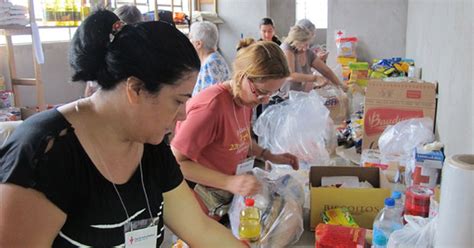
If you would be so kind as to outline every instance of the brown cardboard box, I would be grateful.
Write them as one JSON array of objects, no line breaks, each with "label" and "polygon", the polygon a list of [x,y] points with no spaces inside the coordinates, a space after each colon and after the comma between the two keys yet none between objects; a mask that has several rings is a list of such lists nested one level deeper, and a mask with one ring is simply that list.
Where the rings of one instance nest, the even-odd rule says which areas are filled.
[{"label": "brown cardboard box", "polygon": [[[340,207],[345,207],[349,210],[357,224],[364,228],[372,229],[373,220],[377,214],[384,206],[384,199],[390,196],[390,192],[389,185],[384,176],[380,174],[378,168],[321,166],[311,167],[310,176],[311,195],[310,212],[310,226],[313,231],[317,225],[322,222],[321,213],[329,209]],[[321,187],[321,178],[330,176],[358,176],[360,181],[368,181],[375,187],[362,189],[350,188],[331,188]]]},{"label": "brown cardboard box", "polygon": [[422,117],[431,117],[435,122],[436,106],[436,91],[437,85],[432,83],[396,82],[386,82],[378,80],[369,80],[365,98],[364,131],[362,149],[374,149],[378,148],[378,139],[384,130],[388,125],[393,125],[403,120]]}]

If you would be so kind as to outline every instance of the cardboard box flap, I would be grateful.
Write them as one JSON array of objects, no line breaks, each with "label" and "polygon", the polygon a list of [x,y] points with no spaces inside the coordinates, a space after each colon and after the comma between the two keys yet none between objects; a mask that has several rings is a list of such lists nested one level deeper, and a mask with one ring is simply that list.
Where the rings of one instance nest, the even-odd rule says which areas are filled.
[{"label": "cardboard box flap", "polygon": [[358,167],[336,166],[313,166],[310,170],[310,182],[312,187],[321,187],[321,177],[342,176],[355,176],[359,177],[359,181],[367,181],[371,184],[376,188],[380,188],[380,183],[379,170],[378,168],[368,167]]},{"label": "cardboard box flap", "polygon": [[387,82],[379,80],[369,80],[366,95],[366,100],[365,104],[372,104],[402,107],[412,108],[415,107],[435,109],[436,103],[432,100],[436,98],[436,91],[437,85],[433,83],[393,82]]}]

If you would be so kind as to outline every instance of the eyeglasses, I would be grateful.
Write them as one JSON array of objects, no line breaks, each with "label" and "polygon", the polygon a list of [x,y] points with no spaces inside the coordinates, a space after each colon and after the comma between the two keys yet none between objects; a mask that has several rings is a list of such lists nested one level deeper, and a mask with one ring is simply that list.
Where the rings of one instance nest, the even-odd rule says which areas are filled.
[{"label": "eyeglasses", "polygon": [[254,82],[251,80],[247,78],[251,92],[256,96],[258,100],[261,100],[266,98],[270,98],[274,93],[275,92],[271,92],[260,89],[256,87]]}]

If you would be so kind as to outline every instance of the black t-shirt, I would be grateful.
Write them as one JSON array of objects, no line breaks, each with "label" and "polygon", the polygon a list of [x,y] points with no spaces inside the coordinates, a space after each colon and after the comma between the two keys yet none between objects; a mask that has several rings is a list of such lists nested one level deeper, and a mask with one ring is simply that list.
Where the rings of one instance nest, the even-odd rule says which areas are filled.
[{"label": "black t-shirt", "polygon": [[[53,243],[53,247],[74,247],[79,246],[110,247],[124,244],[124,225],[127,221],[126,214],[112,185],[96,168],[81,145],[70,123],[55,108],[31,117],[18,127],[4,146],[0,150],[0,183],[10,183],[28,188],[32,188],[44,194],[50,201],[67,214],[66,222]],[[183,177],[176,161],[170,149],[165,143],[157,145],[145,144],[142,160],[143,178],[153,217],[158,220],[157,241],[157,247],[162,243],[164,234],[163,217],[163,198],[162,193],[172,190],[182,182]],[[131,220],[149,219],[150,217],[141,182],[140,170],[138,167],[128,182],[117,186]],[[53,144],[48,145],[53,138]]]}]

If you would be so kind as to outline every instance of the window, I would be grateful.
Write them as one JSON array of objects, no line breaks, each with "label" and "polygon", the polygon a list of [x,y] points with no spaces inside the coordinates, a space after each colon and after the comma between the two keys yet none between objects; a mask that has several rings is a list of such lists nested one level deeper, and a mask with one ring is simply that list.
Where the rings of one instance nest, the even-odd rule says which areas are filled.
[{"label": "window", "polygon": [[[42,42],[54,42],[69,41],[77,28],[65,26],[65,27],[47,25],[44,21],[44,7],[46,0],[38,1],[34,0],[35,18],[39,28],[40,37]],[[138,9],[143,13],[149,12],[151,16],[153,16],[152,12],[154,11],[154,1],[146,0],[108,0],[110,7],[114,9],[125,4],[132,4],[135,2]],[[188,10],[190,1],[178,0],[158,0],[158,9],[165,10],[184,11]],[[14,44],[20,44],[31,43],[31,36],[27,35],[20,35],[11,37]],[[60,0],[64,2],[72,2],[76,3],[85,2],[93,3],[94,7],[98,3],[103,3],[105,0],[88,0],[84,1],[74,0]],[[28,0],[9,0],[12,4],[17,5],[28,6]],[[4,45],[6,42],[4,36],[0,36],[0,45]],[[173,2],[174,8],[170,7]]]},{"label": "window", "polygon": [[308,19],[314,23],[317,29],[326,29],[328,26],[328,0],[296,0],[296,19],[299,20],[304,18]]}]

